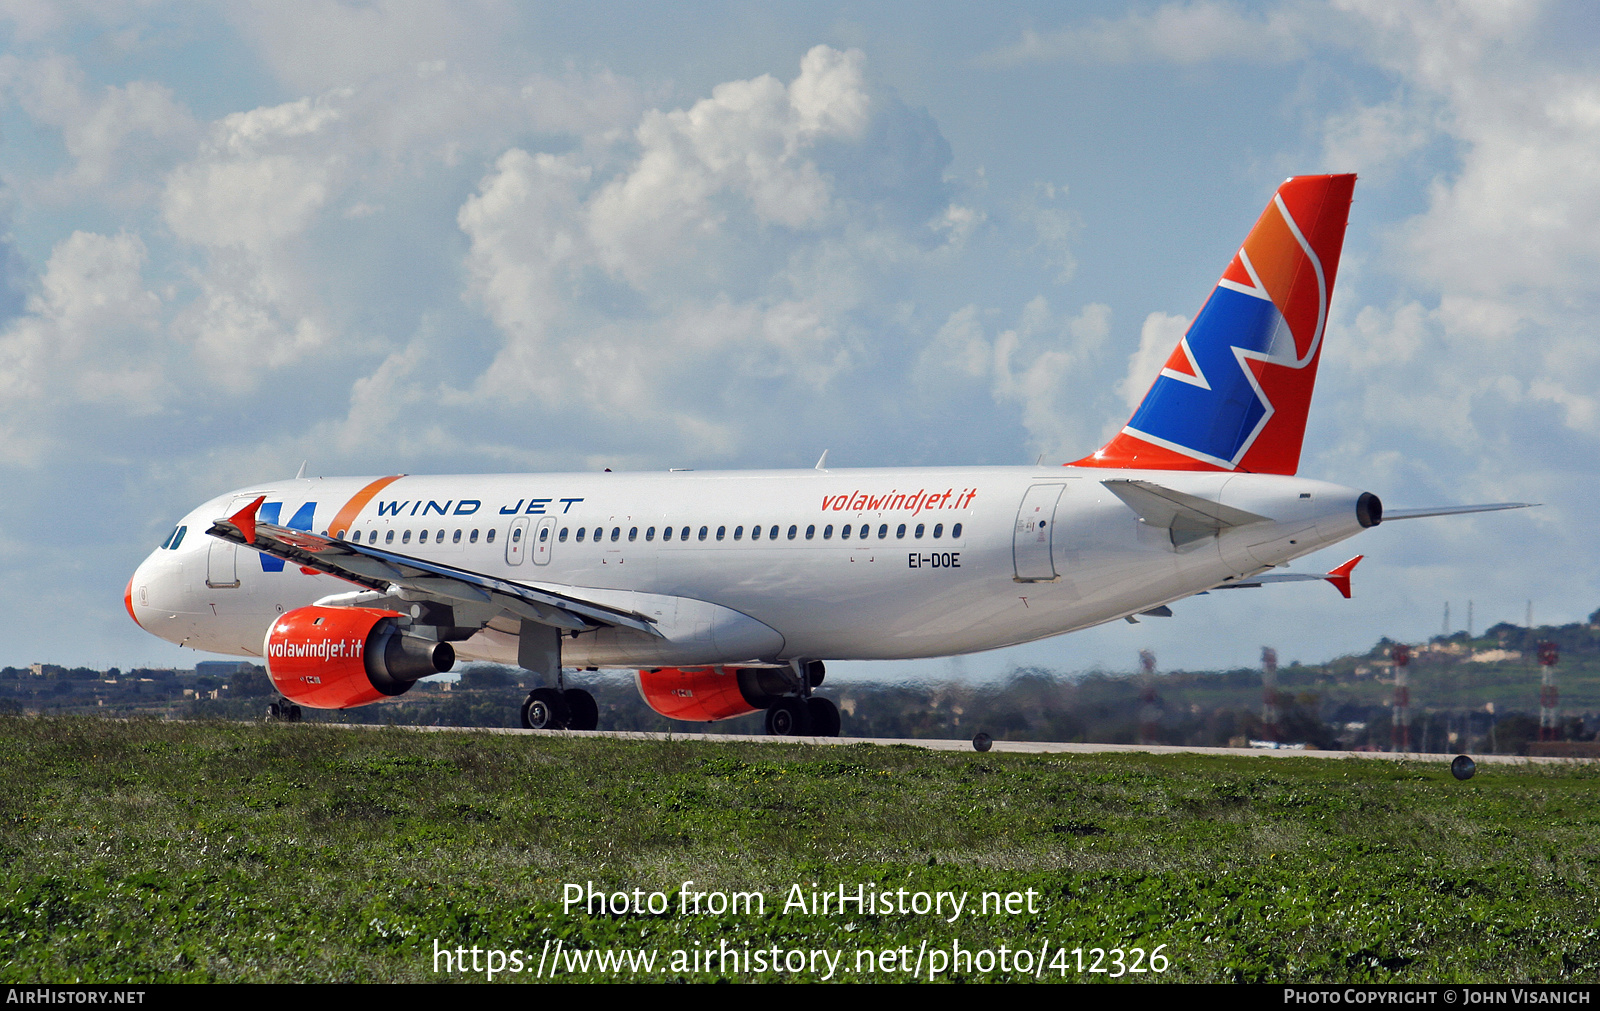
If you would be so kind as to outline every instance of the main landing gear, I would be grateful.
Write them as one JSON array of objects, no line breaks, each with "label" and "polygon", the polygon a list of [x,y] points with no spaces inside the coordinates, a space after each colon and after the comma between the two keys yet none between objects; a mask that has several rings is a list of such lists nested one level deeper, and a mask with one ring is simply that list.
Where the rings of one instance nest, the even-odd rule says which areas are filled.
[{"label": "main landing gear", "polygon": [[569,730],[595,730],[598,724],[598,706],[592,695],[583,689],[559,690],[555,688],[543,687],[532,690],[521,707],[521,722],[524,729]]},{"label": "main landing gear", "polygon": [[280,698],[279,701],[269,704],[265,719],[274,722],[300,722],[302,715],[300,707],[286,698]]},{"label": "main landing gear", "polygon": [[808,661],[799,667],[803,673],[802,694],[777,698],[766,709],[765,726],[768,735],[778,736],[838,737],[841,729],[841,717],[833,701],[810,694],[812,690],[822,683],[826,669],[821,661]]}]

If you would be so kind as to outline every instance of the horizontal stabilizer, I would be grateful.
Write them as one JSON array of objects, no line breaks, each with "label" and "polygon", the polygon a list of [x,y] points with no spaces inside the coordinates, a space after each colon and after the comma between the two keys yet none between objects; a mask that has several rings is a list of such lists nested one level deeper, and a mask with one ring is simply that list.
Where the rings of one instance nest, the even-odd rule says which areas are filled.
[{"label": "horizontal stabilizer", "polygon": [[1101,483],[1131,508],[1146,525],[1171,531],[1172,544],[1177,548],[1224,530],[1260,522],[1267,522],[1269,518],[1174,490],[1150,481],[1112,478]]},{"label": "horizontal stabilizer", "polygon": [[1382,515],[1382,522],[1406,519],[1488,512],[1531,507],[1539,505],[1538,503],[1496,503],[1492,504],[1416,508],[1412,509],[1385,509]]},{"label": "horizontal stabilizer", "polygon": [[1249,577],[1234,581],[1223,582],[1211,589],[1254,588],[1269,583],[1316,581],[1328,581],[1348,600],[1351,596],[1351,573],[1364,556],[1358,555],[1329,572],[1320,574],[1306,573],[1274,573]]}]

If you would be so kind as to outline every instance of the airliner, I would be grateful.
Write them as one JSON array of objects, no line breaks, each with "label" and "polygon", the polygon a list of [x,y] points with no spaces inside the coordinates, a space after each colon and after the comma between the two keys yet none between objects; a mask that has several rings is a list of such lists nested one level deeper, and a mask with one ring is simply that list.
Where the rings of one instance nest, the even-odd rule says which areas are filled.
[{"label": "airliner", "polygon": [[1062,466],[880,469],[814,469],[769,471],[388,476],[267,481],[216,497],[192,510],[133,574],[124,595],[131,618],[154,635],[197,650],[262,658],[281,698],[271,713],[296,720],[301,706],[338,710],[387,700],[463,660],[515,664],[541,677],[520,713],[525,728],[595,730],[599,718],[592,694],[567,682],[599,668],[629,668],[646,703],[667,718],[705,723],[763,712],[768,734],[838,736],[841,716],[832,702],[814,693],[830,661],[939,657],[1007,647],[1123,619],[1170,615],[1170,604],[1201,593],[1323,578],[1348,597],[1356,557],[1328,573],[1281,573],[1287,563],[1390,520],[1521,507],[1523,502],[1386,511],[1374,493],[1295,476],[1356,176],[1292,177],[1279,187],[1126,425],[1099,451]]}]

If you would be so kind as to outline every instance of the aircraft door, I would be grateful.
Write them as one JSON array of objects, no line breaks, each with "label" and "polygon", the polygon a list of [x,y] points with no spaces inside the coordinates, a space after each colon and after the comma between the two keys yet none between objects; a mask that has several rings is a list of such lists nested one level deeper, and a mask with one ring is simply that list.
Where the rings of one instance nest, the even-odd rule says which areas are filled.
[{"label": "aircraft door", "polygon": [[528,528],[530,521],[527,517],[519,517],[513,521],[506,539],[506,564],[511,565],[521,565],[525,556]]},{"label": "aircraft door", "polygon": [[531,535],[532,539],[531,551],[534,564],[539,565],[547,565],[550,561],[555,534],[554,529],[557,521],[554,516],[545,516],[538,524]]},{"label": "aircraft door", "polygon": [[1061,484],[1033,485],[1027,491],[1018,512],[1014,533],[1013,545],[1015,580],[1021,582],[1053,581],[1057,576],[1052,556],[1056,506],[1065,487]]},{"label": "aircraft door", "polygon": [[[208,554],[206,585],[211,588],[238,588],[240,584],[237,568],[237,544],[218,538],[211,538]],[[238,497],[230,503],[223,515],[230,516],[254,499],[247,497]]]}]

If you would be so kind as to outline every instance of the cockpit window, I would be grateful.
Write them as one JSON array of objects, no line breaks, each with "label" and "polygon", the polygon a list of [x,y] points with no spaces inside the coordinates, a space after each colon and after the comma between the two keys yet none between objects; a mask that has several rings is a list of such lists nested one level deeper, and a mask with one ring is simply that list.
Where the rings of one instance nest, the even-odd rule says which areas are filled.
[{"label": "cockpit window", "polygon": [[170,550],[177,550],[181,544],[187,531],[187,525],[182,525],[177,528],[171,541]]}]

